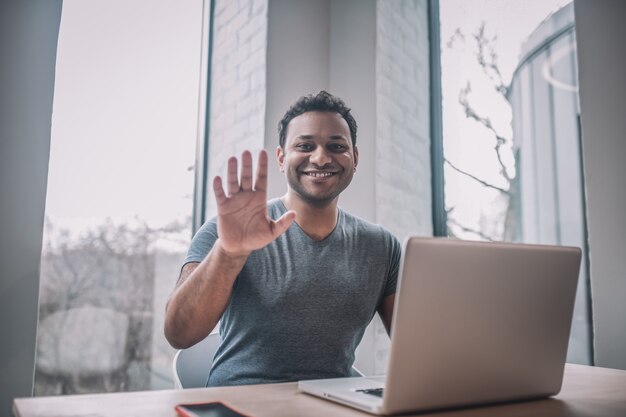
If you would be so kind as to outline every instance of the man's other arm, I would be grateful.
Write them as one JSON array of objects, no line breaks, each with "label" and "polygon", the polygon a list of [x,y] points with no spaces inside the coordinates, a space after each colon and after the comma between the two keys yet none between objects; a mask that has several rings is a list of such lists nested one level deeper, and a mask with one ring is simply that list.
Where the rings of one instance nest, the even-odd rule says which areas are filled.
[{"label": "man's other arm", "polygon": [[395,302],[395,294],[390,294],[383,299],[377,310],[381,318],[384,325],[389,336],[391,336],[391,327],[392,323],[394,306]]}]

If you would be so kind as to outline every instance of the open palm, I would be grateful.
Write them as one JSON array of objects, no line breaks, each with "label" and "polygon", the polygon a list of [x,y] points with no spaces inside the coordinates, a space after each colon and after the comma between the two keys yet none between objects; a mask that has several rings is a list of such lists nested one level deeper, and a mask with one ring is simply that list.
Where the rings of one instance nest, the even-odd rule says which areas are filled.
[{"label": "open palm", "polygon": [[262,150],[259,154],[256,178],[253,185],[252,170],[252,154],[248,151],[244,151],[241,158],[242,167],[240,181],[237,174],[237,160],[234,156],[228,160],[227,181],[228,196],[224,190],[221,177],[216,176],[213,182],[213,186],[217,204],[217,221],[218,235],[223,249],[227,252],[234,255],[248,255],[251,251],[259,249],[270,243],[289,228],[296,216],[295,212],[289,211],[275,221],[269,218],[267,211],[267,180],[268,158],[266,150]]}]

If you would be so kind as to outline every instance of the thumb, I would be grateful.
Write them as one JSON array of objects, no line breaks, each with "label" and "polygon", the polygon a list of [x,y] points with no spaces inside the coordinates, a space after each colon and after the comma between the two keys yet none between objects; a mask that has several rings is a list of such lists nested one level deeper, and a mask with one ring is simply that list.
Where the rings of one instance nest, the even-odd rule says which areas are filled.
[{"label": "thumb", "polygon": [[275,239],[286,231],[292,224],[296,217],[296,211],[288,211],[283,214],[280,218],[275,221],[272,221],[272,228],[273,238]]}]

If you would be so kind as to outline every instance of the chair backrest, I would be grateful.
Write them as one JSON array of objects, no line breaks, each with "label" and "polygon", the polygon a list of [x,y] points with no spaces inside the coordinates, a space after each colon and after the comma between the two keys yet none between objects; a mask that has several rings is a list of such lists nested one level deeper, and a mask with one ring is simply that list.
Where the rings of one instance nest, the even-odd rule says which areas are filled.
[{"label": "chair backrest", "polygon": [[175,355],[173,361],[173,372],[175,388],[180,389],[205,387],[208,377],[214,355],[220,343],[220,338],[218,333],[211,333],[206,338],[189,348],[178,351]]}]

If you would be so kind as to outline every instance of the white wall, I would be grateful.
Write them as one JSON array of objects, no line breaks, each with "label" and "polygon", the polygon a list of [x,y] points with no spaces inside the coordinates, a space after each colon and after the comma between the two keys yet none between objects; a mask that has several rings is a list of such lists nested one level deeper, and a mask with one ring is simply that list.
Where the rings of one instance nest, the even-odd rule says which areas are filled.
[{"label": "white wall", "polygon": [[278,142],[278,122],[291,104],[299,97],[306,94],[329,88],[330,70],[329,66],[330,28],[330,2],[326,0],[315,1],[301,0],[270,0],[268,11],[267,66],[267,85],[265,127],[265,145],[270,157],[268,177],[269,185],[268,198],[283,196],[287,189],[286,182],[276,163],[275,152]]},{"label": "white wall", "polygon": [[0,385],[0,415],[11,415],[12,398],[32,395],[38,309],[39,277],[51,128],[51,122],[56,54],[62,4],[62,0],[3,0],[0,4],[0,109],[0,225],[2,243],[0,249],[1,278],[0,283]]},{"label": "white wall", "polygon": [[575,12],[577,39],[583,153],[586,188],[594,328],[595,363],[599,366],[626,369],[626,259],[626,156],[626,118],[623,111],[626,98],[626,58],[623,42],[626,37],[626,2],[619,0],[575,0]]},{"label": "white wall", "polygon": [[336,0],[330,2],[329,82],[328,86],[329,92],[343,98],[349,107],[358,124],[357,139],[357,146],[359,150],[359,163],[351,184],[341,195],[339,205],[351,213],[374,222],[376,221],[376,185],[375,180],[376,170],[375,161],[377,144],[376,131],[376,98],[375,94],[376,72],[376,8],[375,1],[352,0]]}]

